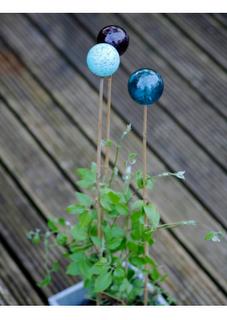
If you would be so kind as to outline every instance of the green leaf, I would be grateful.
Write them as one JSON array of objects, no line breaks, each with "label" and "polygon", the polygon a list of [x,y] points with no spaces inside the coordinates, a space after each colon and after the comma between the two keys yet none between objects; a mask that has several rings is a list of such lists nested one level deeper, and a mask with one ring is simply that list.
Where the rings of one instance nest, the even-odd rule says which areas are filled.
[{"label": "green leaf", "polygon": [[85,258],[85,254],[82,252],[78,252],[74,253],[69,256],[71,260],[75,261],[73,262],[79,262],[77,261],[84,260]]},{"label": "green leaf", "polygon": [[121,228],[117,226],[113,226],[112,229],[110,226],[106,226],[104,229],[108,249],[112,250],[116,250],[122,243],[124,239],[124,230]]},{"label": "green leaf", "polygon": [[78,263],[77,261],[74,261],[72,262],[68,265],[66,270],[66,274],[73,276],[79,275],[80,273]]},{"label": "green leaf", "polygon": [[92,216],[90,212],[86,212],[82,213],[79,217],[79,223],[80,227],[86,229],[89,225],[92,220]]},{"label": "green leaf", "polygon": [[127,203],[128,203],[130,199],[131,199],[133,194],[131,190],[129,190],[131,189],[127,187],[123,194],[124,198],[124,202]]},{"label": "green leaf", "polygon": [[83,277],[84,278],[90,277],[90,271],[91,265],[88,259],[84,253],[82,252],[77,252],[70,255],[70,259],[74,261],[70,263],[67,268],[67,274],[74,275],[79,275]]},{"label": "green leaf", "polygon": [[101,205],[105,210],[110,211],[114,210],[114,206],[115,206],[120,203],[121,199],[121,195],[119,193],[115,192],[112,190],[108,188],[103,188],[100,193],[100,201]]},{"label": "green leaf", "polygon": [[110,148],[112,147],[113,143],[113,141],[109,139],[104,141],[104,146]]},{"label": "green leaf", "polygon": [[67,237],[66,234],[62,233],[59,233],[56,238],[56,242],[60,245],[62,246],[66,245],[67,241]]},{"label": "green leaf", "polygon": [[97,164],[93,163],[91,164],[91,168],[81,168],[77,169],[76,173],[80,178],[82,180],[78,181],[78,185],[82,188],[87,189],[91,188],[95,185],[96,181],[96,165]]},{"label": "green leaf", "polygon": [[36,232],[33,237],[32,239],[32,243],[36,245],[40,244],[41,240],[40,234],[37,232]]},{"label": "green leaf", "polygon": [[133,240],[141,240],[143,236],[144,230],[144,213],[141,209],[141,211],[137,211],[132,213],[131,216],[131,225],[132,227],[131,236]]},{"label": "green leaf", "polygon": [[141,267],[145,265],[145,259],[142,257],[131,257],[130,259],[130,263],[131,263],[137,267]]},{"label": "green leaf", "polygon": [[149,176],[148,176],[146,180],[146,185],[147,189],[152,190],[154,185],[154,178],[153,178]]},{"label": "green leaf", "polygon": [[91,239],[93,243],[96,247],[101,248],[102,246],[102,242],[100,238],[93,236],[92,235]]},{"label": "green leaf", "polygon": [[131,253],[132,255],[136,255],[143,254],[144,252],[144,246],[140,244],[138,244],[138,242],[129,241],[128,243],[127,241],[127,247]]},{"label": "green leaf", "polygon": [[220,242],[223,237],[224,237],[224,233],[220,231],[216,232],[214,231],[210,231],[205,235],[204,239],[210,241],[216,242]]},{"label": "green leaf", "polygon": [[66,209],[67,213],[74,214],[79,214],[83,213],[86,209],[83,205],[77,204],[75,205],[73,204],[69,206]]},{"label": "green leaf", "polygon": [[51,283],[52,279],[50,274],[48,275],[44,278],[44,279],[37,283],[38,287],[42,288],[47,286]]},{"label": "green leaf", "polygon": [[110,234],[107,236],[114,237],[123,237],[124,235],[124,231],[121,227],[115,226],[113,226],[110,230]]},{"label": "green leaf", "polygon": [[109,266],[107,262],[107,259],[103,257],[98,261],[91,267],[90,272],[91,274],[95,274],[97,275],[106,273],[108,270]]},{"label": "green leaf", "polygon": [[143,175],[141,171],[139,170],[138,170],[135,175],[135,182],[138,189],[143,189],[144,187]]},{"label": "green leaf", "polygon": [[102,292],[104,291],[111,285],[112,281],[112,276],[111,272],[109,272],[107,273],[101,274],[96,278],[95,283],[95,292]]},{"label": "green leaf", "polygon": [[53,220],[48,220],[48,226],[51,231],[55,233],[58,232],[59,229],[58,228]]},{"label": "green leaf", "polygon": [[67,225],[66,224],[66,220],[62,217],[61,216],[58,220],[58,223],[63,226]]},{"label": "green leaf", "polygon": [[152,225],[152,228],[155,229],[157,228],[160,222],[160,215],[157,210],[155,206],[152,204],[151,204],[144,205],[144,211],[146,215],[150,221]]},{"label": "green leaf", "polygon": [[126,294],[127,295],[132,291],[133,287],[127,279],[124,279],[119,289],[119,291]]},{"label": "green leaf", "polygon": [[87,230],[84,230],[86,229],[80,227],[79,225],[75,225],[71,230],[71,233],[74,239],[80,241],[86,240],[88,235],[87,234]]},{"label": "green leaf", "polygon": [[37,231],[29,231],[27,234],[27,235],[28,240],[32,240],[30,241],[35,245],[36,245],[40,244],[41,240],[40,234],[40,230],[35,230]]},{"label": "green leaf", "polygon": [[87,195],[83,193],[77,192],[75,193],[78,201],[80,205],[87,207],[90,207],[92,205],[93,201],[90,196]]},{"label": "green leaf", "polygon": [[113,275],[115,278],[122,279],[125,277],[125,270],[121,267],[117,267],[114,272]]},{"label": "green leaf", "polygon": [[119,215],[128,215],[128,206],[124,204],[120,203],[118,204],[116,204],[114,208],[117,212]]},{"label": "green leaf", "polygon": [[107,194],[107,195],[109,199],[112,204],[118,204],[121,198],[119,194],[113,191],[109,191]]},{"label": "green leaf", "polygon": [[88,259],[82,261],[80,261],[79,264],[80,275],[84,278],[82,279],[89,279],[91,276],[90,272],[91,268],[91,265]]},{"label": "green leaf", "polygon": [[123,237],[114,237],[116,238],[111,238],[108,242],[107,240],[107,245],[108,249],[112,250],[116,250],[121,244],[124,239]]},{"label": "green leaf", "polygon": [[100,203],[103,208],[108,211],[111,211],[113,208],[112,202],[110,200],[107,194],[108,193],[106,193],[102,191],[101,190],[100,197]]}]

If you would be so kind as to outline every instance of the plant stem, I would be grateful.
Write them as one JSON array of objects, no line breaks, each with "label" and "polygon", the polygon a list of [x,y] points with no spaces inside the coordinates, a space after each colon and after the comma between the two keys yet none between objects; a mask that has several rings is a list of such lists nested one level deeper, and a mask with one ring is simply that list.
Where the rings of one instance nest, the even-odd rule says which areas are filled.
[{"label": "plant stem", "polygon": [[97,143],[97,157],[96,164],[97,168],[96,177],[97,200],[96,199],[97,218],[97,222],[98,236],[101,240],[102,238],[102,230],[101,226],[102,222],[102,214],[100,204],[100,188],[101,168],[101,150],[102,130],[102,124],[103,104],[103,89],[104,79],[102,78],[100,79],[99,98],[99,103],[98,120],[98,124]]},{"label": "plant stem", "polygon": [[[111,109],[111,100],[112,82],[112,77],[111,77],[106,81],[108,81],[107,98],[107,108],[106,125],[106,141],[110,140],[110,127]],[[107,145],[105,155],[104,172],[104,176],[106,177],[108,172],[109,166],[110,150],[108,146]]]},{"label": "plant stem", "polygon": [[[148,107],[146,106],[144,106],[144,110],[143,129],[143,182],[144,180],[143,197],[144,203],[148,202],[147,201],[147,190],[146,186],[147,170],[147,112]],[[148,276],[149,275],[145,274],[144,281],[144,305],[147,305],[148,303]],[[149,254],[149,249],[147,241],[145,241],[144,244],[144,252],[145,256],[148,256]],[[145,214],[144,221],[145,227],[147,227],[148,221],[147,217]],[[148,267],[146,264],[145,269],[149,268]]]},{"label": "plant stem", "polygon": [[126,305],[124,301],[121,299],[114,296],[110,294],[105,292],[102,292],[99,294],[110,298],[119,302],[123,305]]},{"label": "plant stem", "polygon": [[[131,226],[131,222],[130,217],[131,213],[129,209],[128,214],[126,220],[126,240],[128,243],[130,234]],[[128,275],[128,266],[129,262],[128,264],[129,249],[127,247],[126,256],[126,275]],[[128,179],[127,183],[126,188],[128,191],[130,182]]]},{"label": "plant stem", "polygon": [[111,176],[109,182],[109,187],[111,187],[111,183],[112,184],[115,172],[115,169],[117,165],[119,154],[120,146],[118,143],[116,146],[116,151],[115,156],[114,163]]}]

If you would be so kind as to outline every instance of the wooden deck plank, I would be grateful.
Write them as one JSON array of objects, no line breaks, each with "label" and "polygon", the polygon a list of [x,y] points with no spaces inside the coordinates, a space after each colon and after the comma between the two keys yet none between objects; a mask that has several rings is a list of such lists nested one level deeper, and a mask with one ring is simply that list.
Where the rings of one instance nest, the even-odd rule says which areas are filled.
[{"label": "wooden deck plank", "polygon": [[14,305],[14,306],[18,305],[18,303],[12,295],[11,293],[5,284],[0,277],[0,306],[10,305]]},{"label": "wooden deck plank", "polygon": [[[123,14],[124,20],[128,22],[135,32],[147,43],[151,46],[151,51],[154,50],[157,55],[161,55],[173,68],[168,76],[171,82],[173,77],[175,78],[175,72],[181,75],[183,79],[191,85],[195,91],[201,94],[202,98],[206,103],[196,105],[195,103],[191,105],[192,112],[198,116],[205,117],[207,110],[212,108],[221,112],[219,117],[227,119],[227,110],[225,105],[226,99],[226,94],[227,80],[226,73],[219,67],[201,50],[192,42],[172,23],[167,19],[168,15],[152,14]],[[220,119],[220,121],[223,125],[224,119]],[[187,91],[185,86],[182,88]],[[201,127],[204,128],[204,122]],[[218,116],[213,113],[216,118]],[[153,52],[148,58],[152,55],[153,57]],[[173,76],[171,77],[171,72]]]},{"label": "wooden deck plank", "polygon": [[[7,70],[12,70],[5,61],[4,65],[6,69],[2,69],[4,75],[4,81],[8,88],[1,87],[1,91],[7,98],[14,109],[28,125],[32,131],[58,161],[71,177],[73,177],[72,169],[77,165],[84,165],[89,162],[94,152],[78,130],[66,119],[64,115],[57,111],[55,106],[51,103],[46,95],[37,85],[31,77],[23,70],[19,75],[15,73],[10,74]],[[95,135],[96,127],[93,120],[96,119],[94,106],[97,98],[95,94],[91,92],[88,85],[83,89],[80,84],[84,86],[87,84],[82,84],[82,78],[78,82],[75,78],[73,82],[77,87],[79,91],[74,92],[75,101],[78,101],[73,104],[67,101],[62,101],[67,106],[67,110],[71,113],[73,118],[85,127],[92,139]],[[192,211],[194,206],[195,213],[203,209],[191,200],[190,195],[182,194],[180,185],[176,183],[173,179],[166,189],[162,189],[153,197],[159,202],[161,207],[166,214],[162,214],[165,218],[169,215],[169,219],[176,212],[177,204],[174,200],[175,196],[180,193],[184,200],[185,209],[183,206],[182,211],[186,215],[182,216],[180,211],[176,218],[182,219],[193,218],[190,214],[190,208]],[[124,125],[117,117],[113,115],[113,127],[114,137],[119,136],[119,132],[123,131]],[[217,260],[221,269],[224,265],[224,259],[221,263],[223,256],[219,250],[216,259],[213,255],[208,265]],[[193,230],[188,230],[188,240],[185,239],[185,244],[189,243],[193,232],[193,237],[197,242],[201,240]],[[127,150],[130,150],[130,145],[137,146],[138,153],[140,149],[140,141],[135,139],[128,141]],[[211,251],[209,246],[201,246],[201,250],[203,254],[202,257],[206,255],[205,251],[207,250],[207,258],[211,257]],[[87,112],[80,116],[80,110],[84,110],[83,105],[77,93],[81,94],[85,92],[82,101],[87,107]],[[159,172],[164,169],[162,166],[158,165],[158,161],[152,155],[152,162],[154,163],[155,169]],[[217,228],[217,225],[213,224],[212,220],[207,219],[207,223]],[[67,160],[72,159],[77,155],[76,164]],[[204,215],[199,214],[200,220],[204,223]],[[185,232],[180,232],[182,240],[186,236]],[[175,195],[168,192],[167,189],[176,191]],[[164,200],[158,194],[163,191]],[[21,69],[22,69],[18,62],[14,63]],[[66,92],[66,96],[69,97],[69,92]],[[198,257],[202,254],[197,251]],[[164,250],[158,250],[159,254]],[[215,263],[215,275],[217,266]],[[64,99],[64,92],[60,92],[63,96]],[[172,205],[174,201],[176,208]],[[213,253],[217,253],[216,249]],[[192,250],[196,251],[194,247]]]},{"label": "wooden deck plank", "polygon": [[[172,170],[186,169],[188,176],[186,184],[205,206],[215,213],[216,217],[220,221],[226,226],[226,202],[225,198],[226,190],[226,177],[220,168],[214,164],[212,160],[202,151],[180,127],[177,127],[175,122],[160,108],[154,108],[149,115],[149,120],[153,127],[149,126],[149,141],[153,151],[172,168]],[[28,65],[33,71],[56,97],[59,96],[59,90],[65,89],[65,82],[64,77],[72,78],[74,72],[63,67],[63,61],[59,56],[37,32],[33,29],[31,40],[26,32],[31,26],[20,17],[16,17],[19,24],[15,31],[5,26],[7,37],[11,38],[12,46],[16,47],[25,58]],[[85,54],[93,41],[85,38],[84,32],[79,32],[81,26],[71,23],[68,27],[72,35],[80,33],[83,39],[75,37],[66,43],[59,36],[60,32],[56,32],[60,27],[60,21],[56,25],[51,20],[51,28],[47,24],[46,29],[50,32],[52,41],[59,47],[68,47],[64,52],[78,68],[95,85],[96,79],[87,70],[85,63]],[[138,113],[138,107],[130,101],[125,83],[127,83],[127,74],[121,69],[115,77],[113,95],[113,104],[118,113],[127,118],[133,125],[136,131],[140,133],[142,125],[142,117]],[[34,52],[25,50],[27,46],[35,48],[37,41],[33,41],[37,37],[39,43]],[[63,72],[60,77],[56,77],[62,67]],[[42,54],[45,49],[46,57]],[[39,67],[34,64],[39,62]],[[46,70],[47,62],[49,71]],[[17,44],[17,38],[21,41]],[[43,15],[42,21],[46,18]],[[40,47],[43,42],[43,49]],[[15,35],[16,30],[19,34]],[[38,49],[41,54],[37,53]],[[212,171],[212,175],[208,174]]]},{"label": "wooden deck plank", "polygon": [[[0,258],[1,256],[0,263],[0,305],[42,305],[43,301],[42,300],[28,281],[25,275],[21,271],[13,259],[8,253],[0,242]],[[0,195],[1,199],[0,201],[2,206],[4,206],[2,194],[2,189]]]},{"label": "wooden deck plank", "polygon": [[227,26],[227,14],[225,13],[213,13],[212,16],[216,18],[223,27],[225,29]]},{"label": "wooden deck plank", "polygon": [[226,58],[227,54],[227,40],[226,31],[221,28],[217,24],[208,14],[180,14],[182,15],[174,14],[170,14],[169,16],[185,33],[192,40],[200,47],[218,64],[226,71],[227,69],[227,62]]},{"label": "wooden deck plank", "polygon": [[[44,259],[44,250],[40,247],[35,247],[27,240],[26,235],[27,232],[32,229],[39,228],[42,230],[46,230],[46,226],[35,210],[31,206],[31,205],[18,189],[12,180],[4,171],[2,167],[0,168],[1,182],[1,199],[2,205],[0,209],[0,231],[1,235],[5,240],[10,249],[20,262],[25,270],[30,274],[34,284],[41,280],[45,274],[45,268],[43,263]],[[59,272],[61,273],[54,275],[53,283],[48,287],[41,290],[43,294],[46,298],[51,295],[65,288],[73,283],[73,279],[65,276],[63,272]],[[34,298],[35,296],[34,287],[27,299],[27,304],[41,304],[38,300]],[[50,249],[50,257],[51,261],[57,260],[59,258],[60,250],[54,249]],[[9,112],[1,102],[1,117],[5,111],[9,117],[11,116]],[[17,277],[18,286],[23,286],[23,281]],[[5,121],[5,127],[8,131],[8,126],[7,118],[3,117]],[[7,287],[11,290],[14,283],[7,283]],[[16,129],[20,130],[20,126],[16,127],[11,123],[12,127],[11,130]],[[7,272],[7,265],[3,265],[4,272]],[[21,140],[21,148],[23,145],[23,137]],[[3,130],[1,136],[5,138]],[[0,152],[3,153],[2,147]],[[25,298],[23,295],[20,299]],[[10,143],[9,139],[6,143]]]}]

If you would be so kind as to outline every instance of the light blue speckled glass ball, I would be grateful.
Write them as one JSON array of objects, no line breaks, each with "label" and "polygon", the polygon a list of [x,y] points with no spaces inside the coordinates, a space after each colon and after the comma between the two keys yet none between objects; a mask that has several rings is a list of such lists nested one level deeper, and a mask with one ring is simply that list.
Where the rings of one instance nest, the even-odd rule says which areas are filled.
[{"label": "light blue speckled glass ball", "polygon": [[118,52],[112,45],[104,43],[100,43],[93,46],[89,51],[87,55],[87,65],[90,71],[94,74],[99,77],[109,77],[113,75],[117,70],[119,66],[120,62],[120,57]]},{"label": "light blue speckled glass ball", "polygon": [[134,100],[138,103],[144,105],[150,106],[160,98],[163,92],[164,88],[164,82],[160,74],[157,72],[151,69],[144,68],[142,69],[137,70],[130,75],[128,82],[128,90],[131,97]]}]

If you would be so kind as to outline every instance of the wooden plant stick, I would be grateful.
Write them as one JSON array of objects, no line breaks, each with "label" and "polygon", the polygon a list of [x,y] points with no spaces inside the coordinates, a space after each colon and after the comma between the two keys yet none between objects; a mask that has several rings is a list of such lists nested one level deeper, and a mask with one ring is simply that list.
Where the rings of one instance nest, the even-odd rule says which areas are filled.
[{"label": "wooden plant stick", "polygon": [[[144,203],[147,203],[147,190],[146,186],[147,172],[147,113],[148,109],[147,106],[144,106],[144,110],[143,129],[143,181],[144,185],[143,190],[143,197]],[[145,274],[144,281],[144,305],[147,305],[148,303],[148,276],[149,275]],[[148,244],[145,240],[144,247],[144,252],[145,256],[148,256],[149,254],[149,249]],[[148,222],[146,214],[144,218],[144,224],[146,228],[147,226]],[[147,265],[145,268],[147,269]]]},{"label": "wooden plant stick", "polygon": [[[108,88],[107,89],[107,108],[106,125],[106,141],[109,141],[110,139],[110,128],[111,110],[111,100],[112,82],[112,77],[109,77],[107,81]],[[106,177],[108,172],[109,166],[110,150],[108,146],[106,148],[105,157],[104,172],[104,176]]]},{"label": "wooden plant stick", "polygon": [[[146,68],[142,68],[135,71],[130,75],[128,82],[128,90],[131,97],[136,102],[144,107],[143,132],[143,189],[143,200],[146,205],[148,201],[147,190],[147,119],[148,105],[151,106],[154,102],[158,101],[161,96],[163,92],[164,86],[164,81],[159,73],[151,69]],[[148,305],[148,271],[149,265],[145,263],[144,288],[144,305]],[[149,256],[149,244],[145,239],[144,244],[144,254],[146,257]],[[148,226],[148,218],[145,213],[144,220],[144,227],[147,228]]]},{"label": "wooden plant stick", "polygon": [[96,179],[97,199],[96,204],[98,223],[97,222],[98,234],[98,238],[101,239],[102,237],[102,231],[101,227],[102,221],[102,214],[100,204],[100,188],[101,168],[101,150],[102,130],[102,124],[103,104],[103,91],[104,79],[102,78],[100,79],[99,98],[99,102],[98,121],[98,125],[97,144],[97,157],[96,164],[97,168],[96,175]]}]

